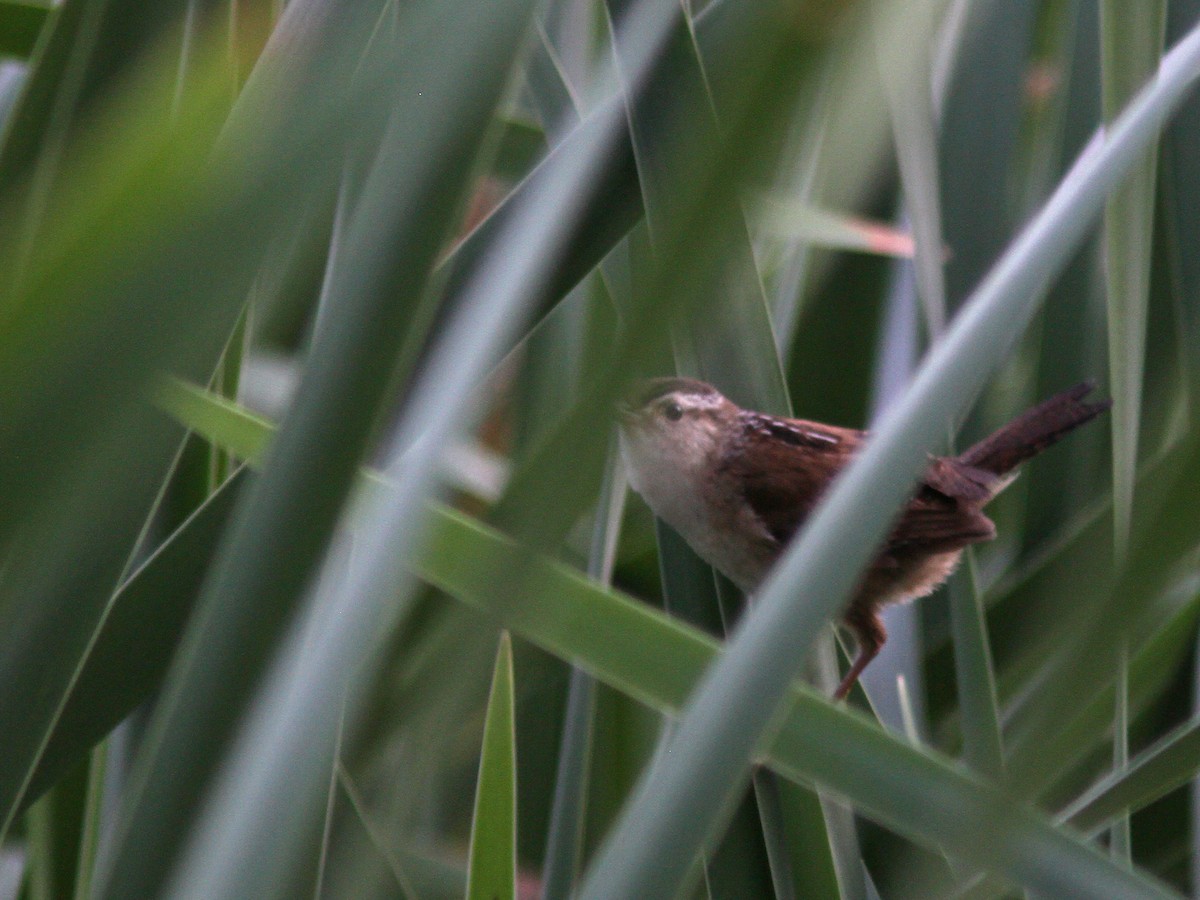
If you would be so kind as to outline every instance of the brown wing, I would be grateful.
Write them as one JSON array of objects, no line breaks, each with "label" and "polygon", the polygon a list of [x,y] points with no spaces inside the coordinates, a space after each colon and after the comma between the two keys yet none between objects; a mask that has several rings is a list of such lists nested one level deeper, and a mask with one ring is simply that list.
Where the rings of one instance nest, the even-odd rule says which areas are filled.
[{"label": "brown wing", "polygon": [[[745,500],[777,542],[786,543],[813,510],[831,481],[862,445],[866,433],[802,420],[780,419],[749,413],[743,415],[742,436],[722,465],[742,488]],[[997,476],[945,458],[934,457],[921,484],[887,540],[880,563],[893,554],[903,554],[919,548],[932,552],[956,549],[994,536],[994,525],[977,507],[992,496],[1000,481]]]},{"label": "brown wing", "polygon": [[883,557],[897,557],[913,551],[936,553],[954,550],[995,537],[995,526],[979,507],[993,497],[1003,484],[1003,479],[995,474],[964,464],[953,458],[932,457],[921,484],[891,532],[883,550]]},{"label": "brown wing", "polygon": [[1004,483],[1004,479],[999,475],[963,463],[956,459],[941,457],[932,457],[924,475],[923,486],[949,499],[970,504],[981,504],[990,499]]},{"label": "brown wing", "polygon": [[908,504],[903,514],[890,534],[884,548],[884,554],[892,555],[914,550],[936,553],[960,549],[970,544],[992,539],[995,535],[995,525],[978,508],[958,504],[927,490],[921,490]]},{"label": "brown wing", "polygon": [[862,432],[793,419],[781,419],[745,412],[742,422],[742,434],[722,464],[736,484],[740,484],[746,501],[776,541],[785,544],[807,517],[831,481],[862,443]]}]

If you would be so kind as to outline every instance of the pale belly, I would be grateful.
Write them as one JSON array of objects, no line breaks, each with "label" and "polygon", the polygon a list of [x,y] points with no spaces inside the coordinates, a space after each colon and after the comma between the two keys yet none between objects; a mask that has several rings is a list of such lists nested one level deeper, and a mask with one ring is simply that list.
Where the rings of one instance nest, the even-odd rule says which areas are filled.
[{"label": "pale belly", "polygon": [[758,521],[742,521],[735,512],[726,517],[663,517],[665,521],[681,534],[699,556],[730,579],[744,592],[749,593],[756,590],[766,576],[778,555],[773,542]]}]

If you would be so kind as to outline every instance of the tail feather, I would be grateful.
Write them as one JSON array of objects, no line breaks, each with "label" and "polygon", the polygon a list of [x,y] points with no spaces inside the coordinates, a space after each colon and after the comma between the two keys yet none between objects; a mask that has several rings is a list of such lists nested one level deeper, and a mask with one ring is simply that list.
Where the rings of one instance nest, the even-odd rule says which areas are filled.
[{"label": "tail feather", "polygon": [[964,452],[957,458],[960,463],[1000,475],[1008,473],[1025,461],[1041,452],[1078,427],[1110,408],[1111,400],[1084,403],[1083,398],[1095,388],[1094,382],[1088,381],[1056,395],[1037,405]]}]

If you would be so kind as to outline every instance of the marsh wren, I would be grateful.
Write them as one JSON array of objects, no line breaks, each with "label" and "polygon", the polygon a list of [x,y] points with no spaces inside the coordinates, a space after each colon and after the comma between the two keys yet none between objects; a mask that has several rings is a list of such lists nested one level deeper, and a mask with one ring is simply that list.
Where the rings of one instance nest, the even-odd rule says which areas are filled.
[{"label": "marsh wren", "polygon": [[[863,431],[759,413],[740,408],[707,383],[689,378],[659,378],[644,383],[620,412],[620,443],[630,483],[658,516],[680,533],[700,557],[730,578],[744,592],[752,595],[830,484],[863,445],[867,435]],[[949,577],[966,546],[995,537],[995,526],[981,509],[1012,481],[1017,466],[1110,407],[1112,401],[1084,402],[1093,385],[1086,382],[1044,401],[956,457],[932,456],[919,484],[852,596],[842,620],[857,643],[857,656],[834,696],[842,700],[887,639],[878,613],[881,607],[927,595]]]}]

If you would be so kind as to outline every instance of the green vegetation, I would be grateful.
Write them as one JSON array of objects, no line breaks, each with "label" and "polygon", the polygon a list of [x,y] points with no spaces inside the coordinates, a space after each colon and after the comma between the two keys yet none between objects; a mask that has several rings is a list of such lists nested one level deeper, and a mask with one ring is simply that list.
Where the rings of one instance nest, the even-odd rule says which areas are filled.
[{"label": "green vegetation", "polygon": [[[1195,650],[1200,598],[1200,122],[1200,0],[858,3],[827,0],[498,0],[68,1],[55,7],[0,0],[0,895],[29,898],[256,897],[838,898],[1171,897],[1194,891],[1200,848],[1190,809],[1200,758]],[[627,491],[612,439],[612,402],[635,377],[676,371],[709,379],[742,405],[874,430],[874,439],[810,521],[751,608]],[[929,453],[968,443],[1045,396],[1092,377],[1114,413],[1038,458],[991,509],[1000,537],[976,549],[942,592],[891,614],[889,647],[845,705],[827,699],[845,661],[830,626]]]}]

